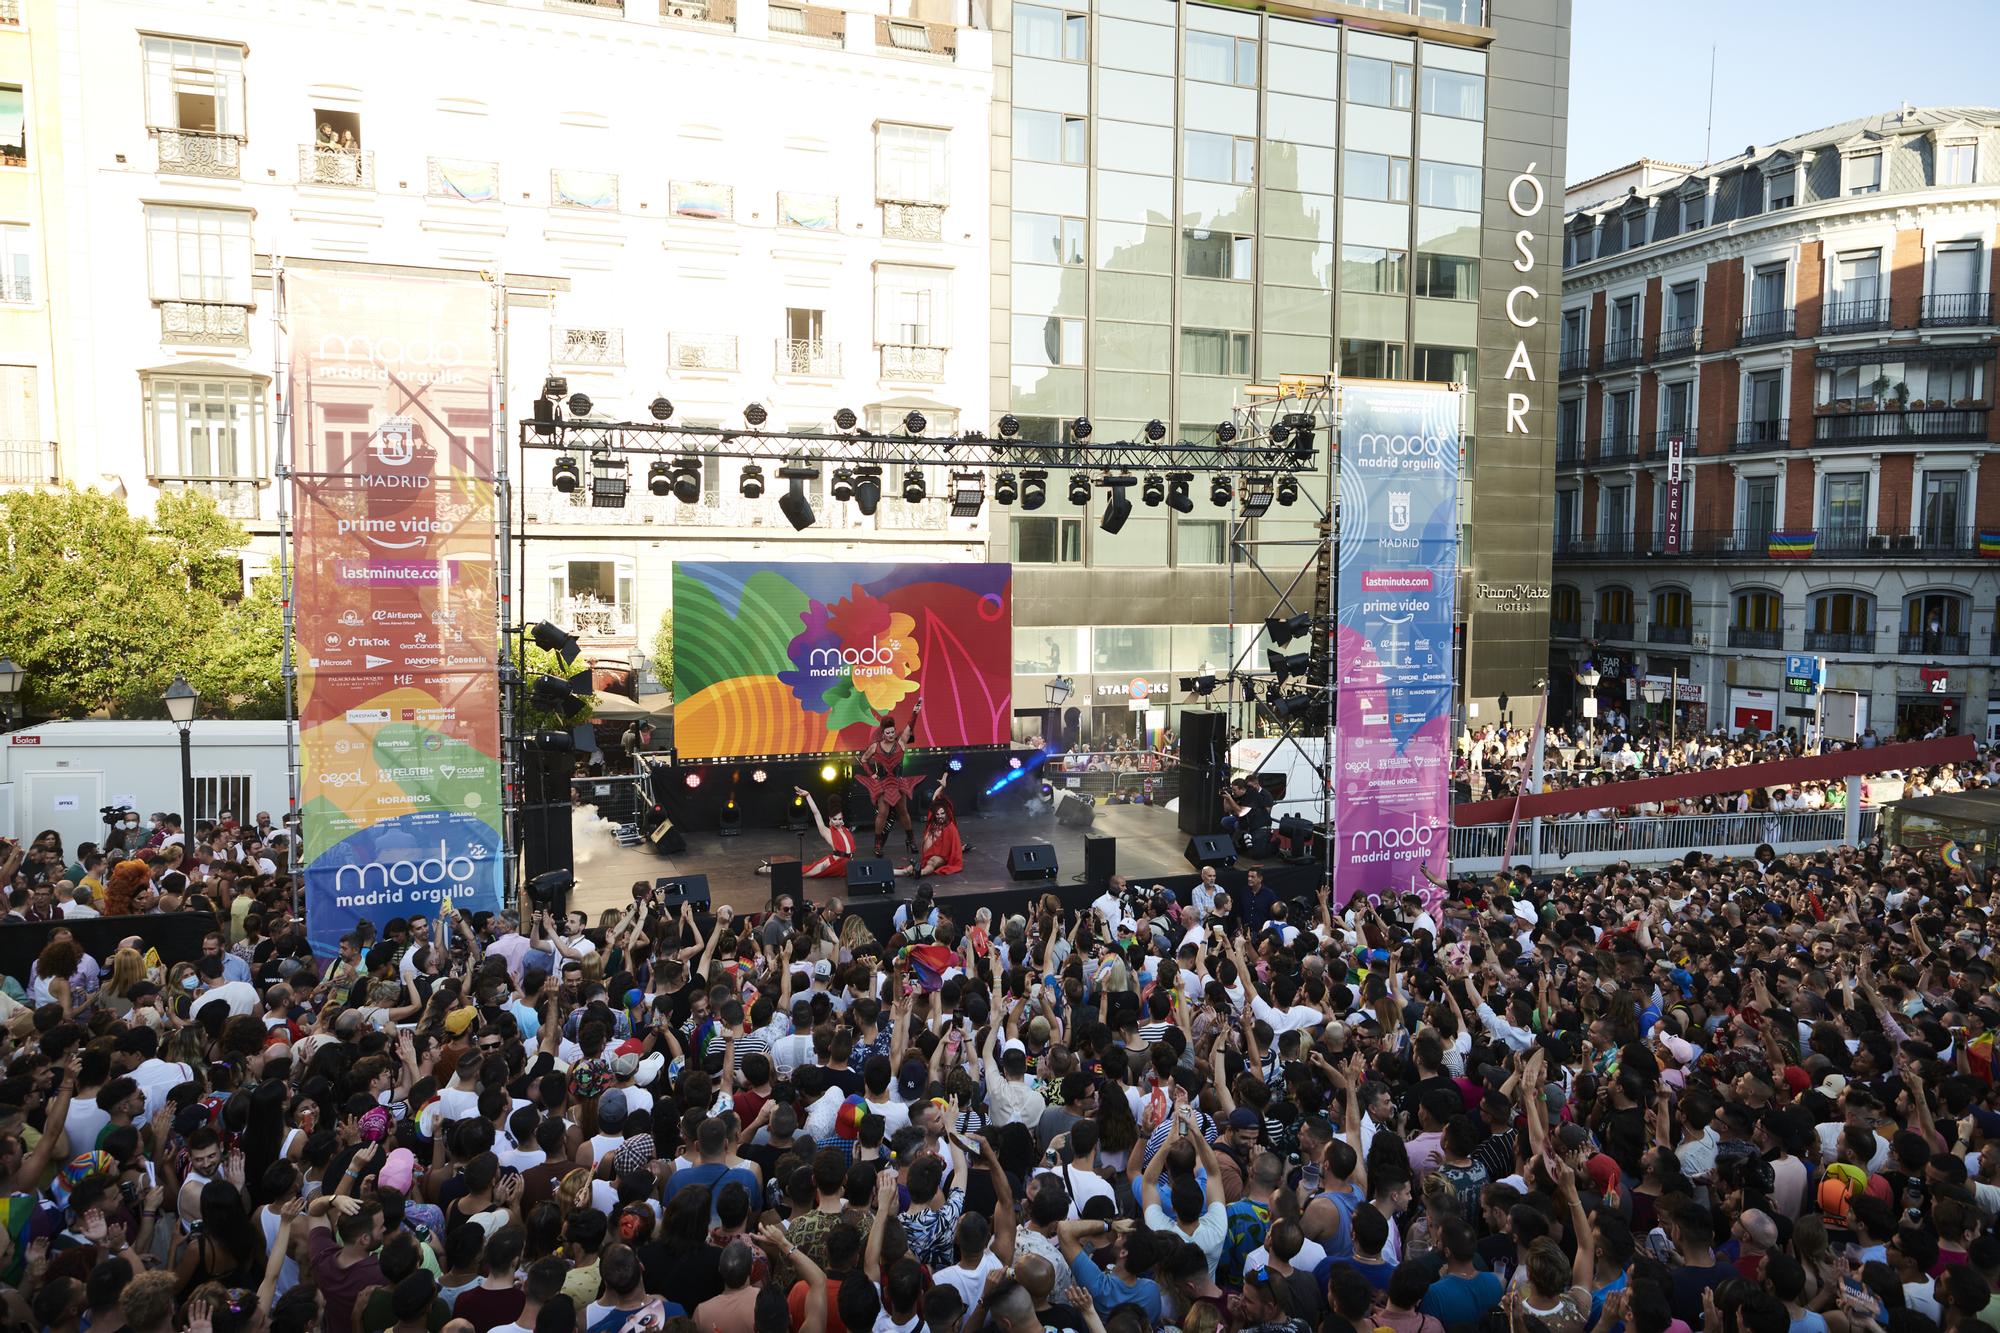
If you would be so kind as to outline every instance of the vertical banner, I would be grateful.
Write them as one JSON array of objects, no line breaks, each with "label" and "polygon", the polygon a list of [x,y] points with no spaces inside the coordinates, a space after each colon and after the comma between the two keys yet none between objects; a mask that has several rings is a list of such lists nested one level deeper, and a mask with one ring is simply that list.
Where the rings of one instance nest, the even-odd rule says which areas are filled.
[{"label": "vertical banner", "polygon": [[1668,441],[1667,473],[1662,554],[1680,555],[1683,520],[1684,438],[1674,434]]},{"label": "vertical banner", "polygon": [[358,921],[435,914],[445,898],[469,913],[501,906],[501,755],[492,387],[494,376],[491,287],[475,279],[394,277],[293,269],[285,273],[294,432],[296,653],[306,909],[314,952],[326,956]]},{"label": "vertical banner", "polygon": [[1357,897],[1384,898],[1415,890],[1431,905],[1441,898],[1448,867],[1454,606],[1458,563],[1458,491],[1461,466],[1460,396],[1456,392],[1413,387],[1343,385],[1339,466],[1339,560],[1336,665],[1338,697],[1334,817],[1334,901],[1342,905]]}]

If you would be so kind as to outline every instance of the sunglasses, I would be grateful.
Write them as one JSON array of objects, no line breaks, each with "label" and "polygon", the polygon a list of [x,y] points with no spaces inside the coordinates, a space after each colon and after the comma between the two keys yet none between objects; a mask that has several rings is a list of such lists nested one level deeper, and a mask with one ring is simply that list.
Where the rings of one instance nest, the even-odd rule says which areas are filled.
[{"label": "sunglasses", "polygon": [[502,1043],[498,1042],[482,1042],[478,1044],[478,1049],[483,1052],[497,1052],[503,1049]]}]

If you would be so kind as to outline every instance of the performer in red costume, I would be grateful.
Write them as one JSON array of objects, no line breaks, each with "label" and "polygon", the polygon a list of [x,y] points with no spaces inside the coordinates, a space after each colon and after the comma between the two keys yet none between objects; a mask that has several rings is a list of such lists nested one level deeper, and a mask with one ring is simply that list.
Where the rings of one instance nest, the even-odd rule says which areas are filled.
[{"label": "performer in red costume", "polygon": [[[830,824],[822,815],[813,797],[803,788],[795,787],[795,794],[804,800],[821,834],[831,849],[830,853],[804,863],[801,873],[804,878],[843,877],[856,846],[855,838],[842,813],[835,811]],[[774,861],[766,860],[757,867],[756,873],[769,875]],[[790,857],[779,858],[788,862]]]},{"label": "performer in red costume", "polygon": [[855,777],[868,792],[875,808],[874,833],[874,853],[878,858],[882,853],[892,815],[900,818],[905,834],[908,852],[914,858],[918,853],[915,824],[909,809],[909,798],[922,780],[921,776],[898,776],[907,747],[914,741],[916,720],[921,710],[920,697],[913,707],[908,724],[899,730],[892,716],[884,719],[877,737],[860,755]]},{"label": "performer in red costume", "polygon": [[948,771],[940,780],[927,818],[921,852],[909,865],[897,869],[896,875],[922,877],[957,874],[963,870],[965,850],[955,816],[955,808],[944,792],[950,775]]}]

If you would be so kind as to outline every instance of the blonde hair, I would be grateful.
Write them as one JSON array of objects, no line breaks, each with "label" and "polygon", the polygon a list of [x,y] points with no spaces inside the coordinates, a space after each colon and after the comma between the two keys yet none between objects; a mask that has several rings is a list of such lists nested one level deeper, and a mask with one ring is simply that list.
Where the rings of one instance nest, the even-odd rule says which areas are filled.
[{"label": "blonde hair", "polygon": [[136,984],[146,977],[146,969],[142,955],[136,950],[129,948],[120,948],[111,956],[108,974],[100,987],[100,994],[112,998],[123,998],[132,985]]}]

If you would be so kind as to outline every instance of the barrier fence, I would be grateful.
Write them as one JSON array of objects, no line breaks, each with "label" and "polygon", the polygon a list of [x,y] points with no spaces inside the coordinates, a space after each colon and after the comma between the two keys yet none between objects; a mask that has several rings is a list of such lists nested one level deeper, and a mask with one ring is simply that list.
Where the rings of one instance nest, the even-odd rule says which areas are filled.
[{"label": "barrier fence", "polygon": [[[1681,859],[1691,850],[1722,856],[1747,856],[1766,843],[1781,854],[1811,852],[1846,842],[1846,810],[1808,811],[1522,821],[1515,834],[1515,860],[1531,867],[1568,863],[1593,866],[1624,860],[1644,865]],[[1451,865],[1456,873],[1484,873],[1498,870],[1505,845],[1506,823],[1454,827],[1451,832]],[[1859,811],[1860,839],[1872,837],[1877,827],[1878,810]]]}]

